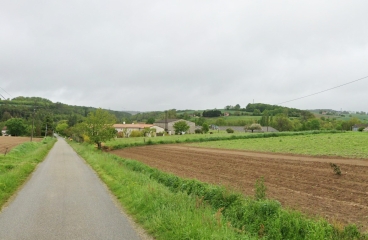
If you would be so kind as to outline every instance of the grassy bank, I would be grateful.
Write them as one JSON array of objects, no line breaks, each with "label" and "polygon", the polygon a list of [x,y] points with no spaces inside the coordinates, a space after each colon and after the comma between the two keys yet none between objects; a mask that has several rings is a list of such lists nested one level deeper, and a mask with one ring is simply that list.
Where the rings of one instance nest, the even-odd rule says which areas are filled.
[{"label": "grassy bank", "polygon": [[254,151],[267,152],[283,153],[302,154],[316,156],[336,156],[354,158],[368,158],[368,149],[366,145],[368,141],[368,133],[364,132],[347,132],[343,134],[336,134],[326,133],[322,134],[296,135],[280,138],[273,138],[275,137],[259,139],[242,139],[227,141],[205,142],[191,144],[194,146],[227,149],[234,149]]},{"label": "grassy bank", "polygon": [[47,138],[39,142],[27,142],[17,146],[10,151],[6,156],[0,154],[0,206],[2,206],[14,193],[20,185],[22,185],[29,175],[34,170],[38,163],[42,161],[45,157],[56,141],[56,139],[51,138]]},{"label": "grassy bank", "polygon": [[222,187],[208,184],[193,180],[182,179],[176,176],[159,171],[136,161],[123,159],[111,154],[105,153],[95,150],[93,146],[74,143],[70,143],[73,147],[95,170],[131,215],[150,233],[157,239],[297,239],[367,239],[362,234],[358,232],[356,227],[350,225],[344,228],[336,228],[323,219],[311,219],[298,212],[283,209],[277,201],[269,200],[256,200],[251,197],[245,197],[239,193],[234,192]]},{"label": "grassy bank", "polygon": [[151,137],[125,138],[120,138],[113,140],[109,141],[104,145],[111,149],[120,149],[128,147],[148,145],[161,144],[184,143],[206,142],[223,141],[233,140],[240,139],[246,139],[265,138],[289,136],[312,135],[324,133],[335,133],[342,134],[342,132],[336,131],[306,131],[302,132],[294,132],[254,133],[231,133],[233,134],[225,133],[203,134],[172,135],[171,136]]}]

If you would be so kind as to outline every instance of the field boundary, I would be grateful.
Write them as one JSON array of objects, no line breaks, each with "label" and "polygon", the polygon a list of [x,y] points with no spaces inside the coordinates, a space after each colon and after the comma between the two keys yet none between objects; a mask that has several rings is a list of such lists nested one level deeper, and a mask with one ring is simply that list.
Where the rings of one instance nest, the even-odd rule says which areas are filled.
[{"label": "field boundary", "polygon": [[181,135],[183,138],[174,140],[170,139],[166,139],[163,137],[145,138],[141,137],[142,141],[141,142],[125,143],[120,143],[122,140],[118,139],[119,143],[112,142],[108,143],[104,145],[105,150],[115,150],[130,147],[161,144],[185,143],[206,142],[214,141],[233,140],[246,139],[263,138],[280,137],[291,136],[310,135],[317,134],[330,133],[341,134],[346,132],[338,131],[334,130],[328,131],[319,131],[314,131],[292,132],[283,132],[261,133],[252,133],[254,134],[249,133],[244,135],[232,135],[224,137],[209,136],[205,137],[199,137],[191,138],[190,135]]}]

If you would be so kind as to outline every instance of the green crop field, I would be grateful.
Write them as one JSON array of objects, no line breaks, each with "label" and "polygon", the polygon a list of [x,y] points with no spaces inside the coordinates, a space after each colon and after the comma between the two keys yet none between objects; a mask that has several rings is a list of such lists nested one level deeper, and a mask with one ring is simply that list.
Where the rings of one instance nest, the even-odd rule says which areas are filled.
[{"label": "green crop field", "polygon": [[132,145],[130,146],[139,145],[143,145],[149,141],[153,143],[172,143],[191,142],[195,141],[195,140],[219,137],[222,138],[230,138],[233,136],[243,136],[248,135],[251,133],[234,132],[236,133],[229,134],[224,131],[220,131],[214,130],[212,135],[211,133],[203,134],[195,134],[175,135],[152,137],[119,138],[106,142],[105,145],[111,148],[121,148],[117,146],[124,145]]},{"label": "green crop field", "polygon": [[345,133],[327,133],[308,135],[286,136],[266,138],[242,139],[221,141],[196,143],[190,144],[194,146],[214,148],[233,149],[266,152],[301,154],[316,156],[337,156],[353,158],[368,158],[368,149],[367,145],[368,139],[368,133],[364,132],[347,132]]}]

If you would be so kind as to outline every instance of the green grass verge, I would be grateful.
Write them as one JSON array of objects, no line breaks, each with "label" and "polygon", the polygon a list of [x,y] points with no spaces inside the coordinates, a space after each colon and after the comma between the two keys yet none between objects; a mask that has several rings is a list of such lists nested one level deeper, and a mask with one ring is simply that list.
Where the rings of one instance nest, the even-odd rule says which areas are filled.
[{"label": "green grass verge", "polygon": [[331,134],[331,133],[303,135],[295,135],[279,138],[270,137],[272,138],[254,139],[243,139],[227,141],[205,142],[192,144],[193,146],[214,148],[247,150],[252,151],[268,152],[283,153],[300,154],[316,156],[334,156],[354,158],[368,158],[368,149],[366,145],[368,141],[368,133],[364,132],[346,132],[342,134]]},{"label": "green grass verge", "polygon": [[13,195],[20,185],[22,185],[29,175],[34,170],[38,163],[42,161],[46,156],[56,141],[56,139],[51,138],[47,138],[39,142],[27,142],[20,145],[14,148],[6,155],[0,155],[0,207]]},{"label": "green grass verge", "polygon": [[256,200],[220,186],[216,186],[193,180],[183,179],[171,174],[165,173],[136,161],[123,159],[115,155],[97,151],[90,145],[70,143],[75,150],[92,166],[131,215],[151,234],[158,239],[302,239],[366,239],[365,235],[361,234],[354,225],[347,226],[343,229],[336,228],[323,219],[311,219],[298,212],[283,209],[278,201],[270,200]]},{"label": "green grass verge", "polygon": [[198,134],[176,135],[167,136],[161,137],[148,137],[126,138],[120,138],[109,141],[104,144],[111,150],[120,149],[128,147],[148,145],[161,144],[185,143],[204,142],[221,141],[225,141],[239,139],[248,139],[263,138],[278,137],[289,136],[308,135],[312,135],[324,133],[343,133],[339,131],[331,130],[333,131],[315,131],[293,132],[255,133],[231,133],[233,134],[226,133],[204,134]]}]

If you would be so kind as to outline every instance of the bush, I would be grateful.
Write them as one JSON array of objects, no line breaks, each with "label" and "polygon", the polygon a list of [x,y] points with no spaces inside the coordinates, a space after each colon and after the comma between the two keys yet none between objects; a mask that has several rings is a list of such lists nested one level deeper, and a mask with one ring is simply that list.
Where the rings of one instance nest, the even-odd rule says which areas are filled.
[{"label": "bush", "polygon": [[203,123],[202,126],[202,131],[203,133],[207,133],[209,130],[209,125],[207,123]]},{"label": "bush", "polygon": [[255,184],[255,198],[258,202],[260,200],[265,200],[266,198],[266,191],[267,189],[264,183],[264,177],[261,177],[259,180],[258,178]]},{"label": "bush", "polygon": [[143,132],[137,130],[133,130],[130,135],[130,137],[143,137]]},{"label": "bush", "polygon": [[200,129],[195,129],[195,133],[197,134],[201,134],[202,132],[202,130]]},{"label": "bush", "polygon": [[330,165],[336,175],[341,175],[341,171],[339,166],[333,163],[330,163]]},{"label": "bush", "polygon": [[234,133],[234,130],[231,128],[227,128],[226,131],[228,133]]},{"label": "bush", "polygon": [[357,130],[361,132],[366,128],[362,127],[361,127]]}]

